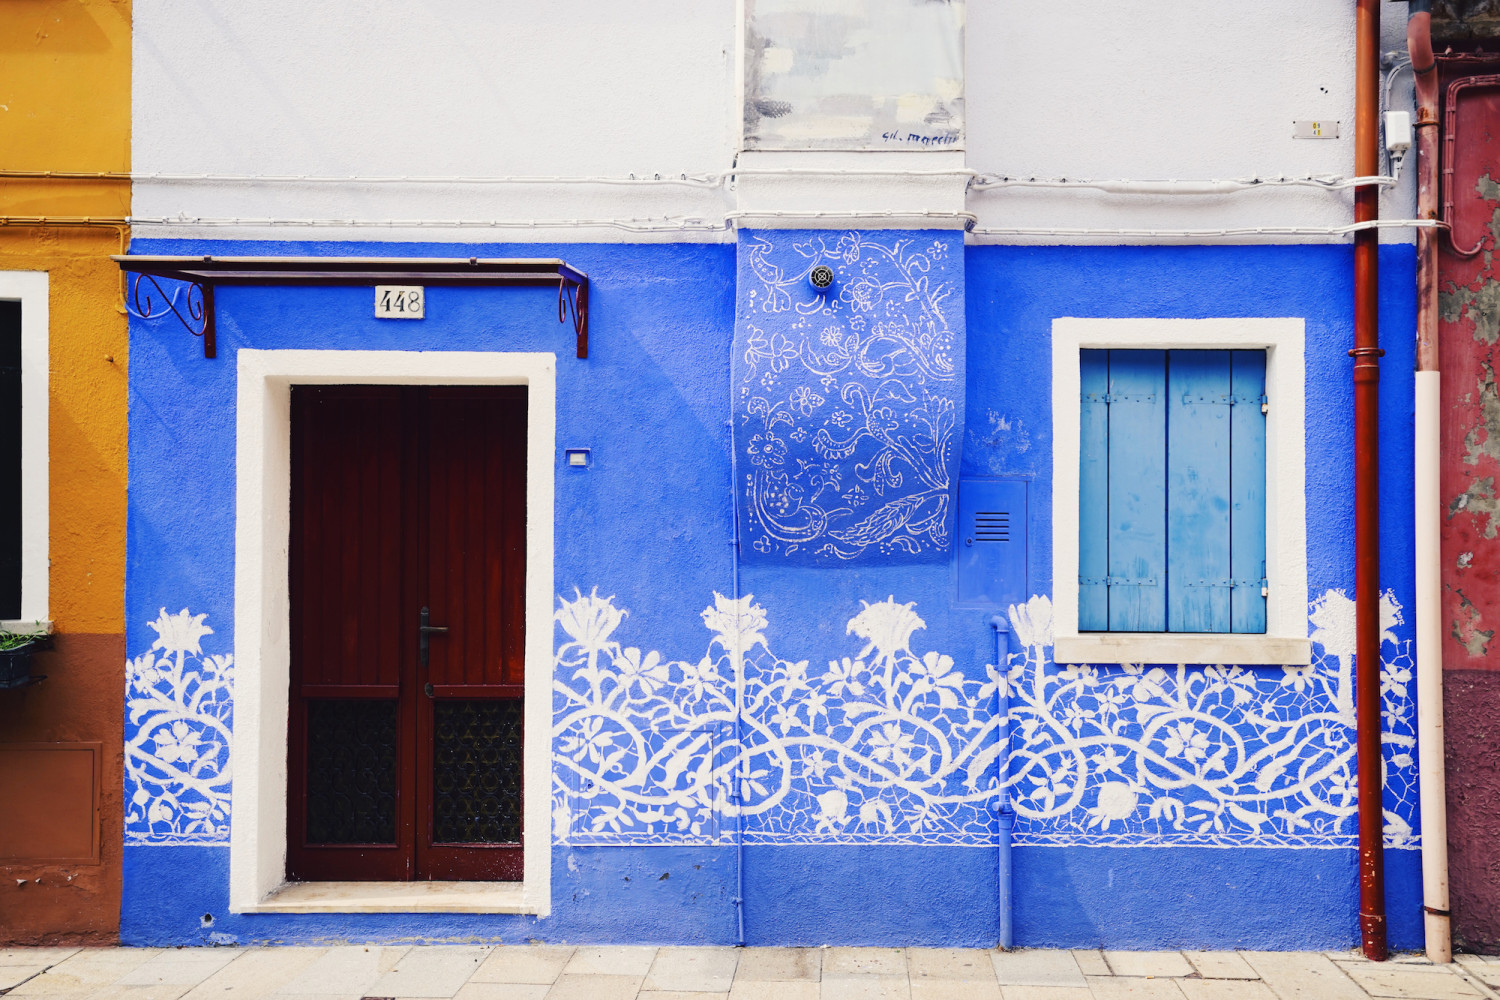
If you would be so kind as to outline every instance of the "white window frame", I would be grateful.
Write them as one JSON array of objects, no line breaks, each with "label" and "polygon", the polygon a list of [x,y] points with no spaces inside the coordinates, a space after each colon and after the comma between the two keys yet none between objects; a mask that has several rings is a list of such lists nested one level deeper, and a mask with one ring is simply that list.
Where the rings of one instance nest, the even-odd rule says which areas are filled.
[{"label": "white window frame", "polygon": [[[1312,655],[1308,632],[1305,476],[1305,324],[1302,318],[1174,319],[1114,318],[1057,318],[1052,323],[1053,401],[1053,564],[1055,661],[1061,663],[1308,664]],[[1079,503],[1081,351],[1088,349],[1264,349],[1267,357],[1266,500],[1267,621],[1265,634],[1078,632]]]},{"label": "white window frame", "polygon": [[21,420],[21,511],[22,529],[21,606],[19,619],[0,621],[0,628],[17,631],[33,630],[38,624],[50,631],[49,596],[49,461],[48,444],[49,364],[48,271],[0,271],[0,300],[21,302],[22,415]]},{"label": "white window frame", "polygon": [[[235,615],[236,661],[229,897],[231,912],[433,912],[550,914],[551,894],[551,751],[556,355],[552,353],[271,350],[238,350]],[[287,768],[286,754],[290,680],[289,587],[291,388],[292,384],[523,385],[528,386],[525,696],[523,778],[527,790],[523,814],[524,862],[522,882],[340,882],[286,883]]]}]

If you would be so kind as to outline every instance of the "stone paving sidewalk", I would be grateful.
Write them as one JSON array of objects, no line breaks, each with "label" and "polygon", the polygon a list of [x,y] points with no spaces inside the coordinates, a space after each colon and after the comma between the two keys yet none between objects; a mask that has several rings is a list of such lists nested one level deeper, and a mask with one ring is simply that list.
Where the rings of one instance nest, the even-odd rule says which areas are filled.
[{"label": "stone paving sidewalk", "polygon": [[449,998],[453,1000],[952,1000],[1361,1000],[1368,997],[1438,1000],[1500,997],[1500,958],[1462,956],[1453,965],[1437,966],[1409,955],[1384,964],[1369,963],[1355,953],[1038,950],[999,951],[913,948],[763,948],[484,946],[374,946],[141,949],[44,948],[0,950],[0,995],[73,1000],[368,1000],[372,998]]}]

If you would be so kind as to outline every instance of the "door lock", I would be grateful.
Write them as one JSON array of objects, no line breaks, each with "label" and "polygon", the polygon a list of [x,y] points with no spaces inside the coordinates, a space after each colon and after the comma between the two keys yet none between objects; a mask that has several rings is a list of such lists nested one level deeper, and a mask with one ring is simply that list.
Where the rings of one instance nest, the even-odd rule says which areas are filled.
[{"label": "door lock", "polygon": [[435,633],[440,634],[448,634],[449,628],[430,625],[430,608],[424,607],[420,609],[418,630],[419,636],[419,663],[424,669],[429,665],[430,643],[430,635]]}]

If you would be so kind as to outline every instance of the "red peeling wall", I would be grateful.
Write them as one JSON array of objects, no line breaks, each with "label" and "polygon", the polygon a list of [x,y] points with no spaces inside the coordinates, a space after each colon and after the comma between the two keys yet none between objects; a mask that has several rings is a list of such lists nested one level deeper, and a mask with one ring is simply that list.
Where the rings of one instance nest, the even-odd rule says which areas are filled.
[{"label": "red peeling wall", "polygon": [[[1500,471],[1500,259],[1500,74],[1500,60],[1464,56],[1442,60],[1444,111],[1443,199],[1451,204],[1452,240],[1443,240],[1439,263],[1440,359],[1442,374],[1442,491],[1445,513],[1442,542],[1446,753],[1452,914],[1455,950],[1492,952],[1500,946],[1500,707]],[[1455,247],[1479,252],[1464,257]]]}]

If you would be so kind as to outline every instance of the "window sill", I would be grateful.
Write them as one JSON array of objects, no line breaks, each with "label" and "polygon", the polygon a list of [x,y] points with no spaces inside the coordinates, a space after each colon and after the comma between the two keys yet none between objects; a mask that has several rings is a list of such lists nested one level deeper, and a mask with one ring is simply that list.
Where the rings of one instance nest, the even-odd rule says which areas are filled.
[{"label": "window sill", "polygon": [[1308,638],[1193,633],[1086,633],[1074,635],[1060,635],[1055,638],[1054,659],[1058,664],[1117,664],[1308,665],[1311,661],[1311,644]]},{"label": "window sill", "polygon": [[458,882],[454,881],[394,882],[329,881],[284,884],[258,903],[239,912],[263,913],[538,913],[540,908],[528,901],[521,882]]},{"label": "window sill", "polygon": [[0,631],[9,632],[15,634],[27,634],[48,635],[53,633],[53,622],[45,619],[7,619],[0,621]]}]

